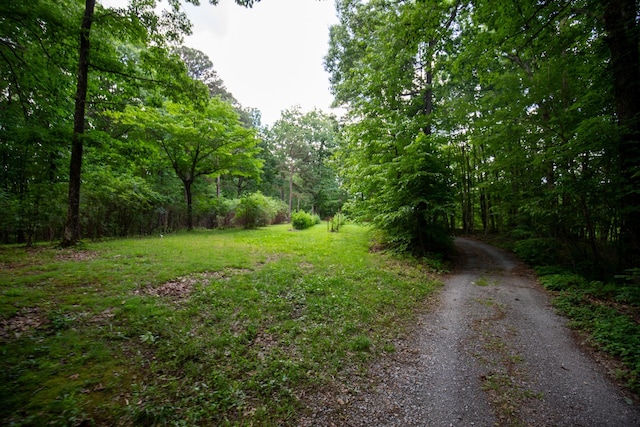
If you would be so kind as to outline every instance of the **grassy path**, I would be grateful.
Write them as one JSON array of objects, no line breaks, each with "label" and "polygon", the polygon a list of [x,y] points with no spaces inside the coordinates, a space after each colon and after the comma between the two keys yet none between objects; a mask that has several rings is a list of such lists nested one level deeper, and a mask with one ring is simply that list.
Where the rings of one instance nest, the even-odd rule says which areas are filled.
[{"label": "grassy path", "polygon": [[75,425],[87,420],[88,425],[294,425],[301,411],[300,396],[329,385],[334,377],[349,372],[357,375],[371,358],[393,350],[393,338],[437,285],[429,266],[368,252],[369,237],[367,229],[350,224],[337,233],[330,233],[322,225],[300,232],[289,231],[287,225],[254,230],[199,231],[159,237],[90,243],[75,251],[54,249],[46,246],[31,250],[18,247],[0,247],[0,423],[20,425]]}]

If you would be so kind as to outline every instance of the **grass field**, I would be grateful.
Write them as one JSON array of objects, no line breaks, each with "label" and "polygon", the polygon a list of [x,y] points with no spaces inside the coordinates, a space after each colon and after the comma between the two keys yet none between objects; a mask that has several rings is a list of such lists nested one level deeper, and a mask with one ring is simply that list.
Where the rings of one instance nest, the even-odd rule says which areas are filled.
[{"label": "grass field", "polygon": [[300,397],[331,386],[336,378],[363,373],[369,360],[393,349],[393,339],[414,315],[415,309],[438,285],[428,264],[369,252],[369,230],[351,224],[332,234],[321,225],[295,233],[285,225],[253,230],[206,230],[156,237],[88,243],[72,251],[42,245],[32,249],[0,246],[0,425],[148,425],[294,425],[303,408]]}]

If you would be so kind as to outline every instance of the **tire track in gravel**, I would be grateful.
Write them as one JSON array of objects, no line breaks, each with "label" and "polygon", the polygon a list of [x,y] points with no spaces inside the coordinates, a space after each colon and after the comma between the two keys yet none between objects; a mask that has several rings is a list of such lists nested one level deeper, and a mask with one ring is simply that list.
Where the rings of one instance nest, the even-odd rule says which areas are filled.
[{"label": "tire track in gravel", "polygon": [[340,404],[315,409],[299,425],[334,426],[640,426],[640,408],[624,395],[608,378],[603,369],[579,348],[572,333],[566,326],[566,320],[554,313],[547,295],[536,282],[531,272],[508,254],[494,247],[469,239],[457,238],[455,244],[461,256],[456,271],[449,276],[435,308],[421,316],[408,338],[397,343],[397,351],[372,365],[367,384],[339,398]]}]

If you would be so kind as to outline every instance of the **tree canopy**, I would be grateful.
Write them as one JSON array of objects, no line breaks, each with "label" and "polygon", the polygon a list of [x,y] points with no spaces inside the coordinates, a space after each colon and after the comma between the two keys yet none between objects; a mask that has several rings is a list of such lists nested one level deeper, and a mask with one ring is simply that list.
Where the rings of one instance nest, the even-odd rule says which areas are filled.
[{"label": "tree canopy", "polygon": [[[4,2],[0,7],[0,140],[0,201],[5,213],[0,223],[4,243],[56,237],[72,243],[82,233],[88,236],[150,232],[158,227],[179,228],[230,220],[234,199],[254,191],[287,202],[290,211],[301,208],[329,217],[343,208],[352,218],[371,223],[384,232],[391,247],[421,253],[445,250],[452,230],[498,232],[529,239],[561,239],[574,259],[583,259],[594,271],[614,266],[619,270],[640,265],[640,61],[638,51],[638,4],[633,0],[573,0],[565,2],[474,0],[336,0],[338,23],[330,28],[330,43],[325,62],[336,104],[348,112],[341,121],[319,111],[286,110],[273,126],[261,127],[259,110],[244,108],[225,87],[214,68],[215,59],[180,44],[191,27],[179,0],[170,0],[160,13],[156,1],[132,1],[125,8],[106,8],[94,2],[37,0],[30,2]],[[251,6],[255,1],[237,0],[238,5]]]},{"label": "tree canopy", "polygon": [[303,113],[298,106],[282,112],[281,116],[268,131],[266,138],[269,144],[269,149],[274,156],[276,173],[281,178],[280,191],[282,197],[287,199],[290,213],[294,210],[299,210],[301,206],[315,212],[324,217],[331,216],[339,210],[342,197],[332,160],[338,141],[337,119],[318,110]]},{"label": "tree canopy", "polygon": [[[470,232],[475,230],[517,232],[520,236],[561,238],[567,242],[588,242],[589,259],[601,266],[605,253],[617,246],[619,266],[639,266],[639,184],[638,127],[640,123],[637,4],[632,0],[577,0],[565,2],[512,1],[369,1],[343,0],[336,2],[340,22],[330,29],[330,48],[325,61],[337,104],[348,108],[344,143],[340,149],[342,174],[351,193],[351,210],[388,230],[397,243],[420,250],[439,246],[438,238],[421,231],[442,225]],[[425,237],[432,242],[424,247]]]},{"label": "tree canopy", "polygon": [[210,98],[207,104],[201,108],[173,103],[169,103],[159,108],[136,107],[130,106],[123,112],[113,116],[121,123],[135,130],[132,136],[151,140],[158,144],[166,156],[174,172],[184,186],[187,209],[187,227],[190,231],[193,227],[193,209],[192,186],[198,178],[207,176],[218,177],[224,174],[258,177],[261,163],[256,157],[257,151],[257,141],[252,130],[243,127],[239,117],[230,105],[218,98]]}]

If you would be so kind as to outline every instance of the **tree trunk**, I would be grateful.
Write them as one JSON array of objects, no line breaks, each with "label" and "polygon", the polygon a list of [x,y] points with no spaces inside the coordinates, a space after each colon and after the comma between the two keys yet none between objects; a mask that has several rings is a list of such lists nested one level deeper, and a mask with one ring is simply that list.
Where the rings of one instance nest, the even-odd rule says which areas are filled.
[{"label": "tree trunk", "polygon": [[95,0],[86,0],[84,14],[81,26],[80,37],[79,60],[77,79],[77,87],[75,99],[74,120],[69,176],[68,210],[62,246],[71,246],[76,244],[80,237],[80,224],[79,217],[80,193],[83,147],[82,137],[84,132],[86,103],[88,80],[88,70],[90,46],[90,31],[92,23],[95,5]]},{"label": "tree trunk", "polygon": [[239,199],[242,195],[243,185],[243,177],[239,176],[241,177],[238,177],[238,182],[236,190],[237,192],[237,196]]},{"label": "tree trunk", "polygon": [[637,9],[635,0],[604,0],[605,11],[604,20],[613,71],[617,117],[622,133],[619,145],[620,171],[623,189],[621,200],[620,261],[620,268],[640,267],[640,197],[636,193],[640,187],[640,64],[638,45]]},{"label": "tree trunk", "polygon": [[183,181],[185,192],[185,196],[187,204],[187,230],[189,231],[193,230],[193,220],[192,199],[192,195],[191,186],[194,180]]},{"label": "tree trunk", "polygon": [[602,278],[604,278],[602,267],[602,260],[596,239],[596,234],[595,229],[589,208],[589,207],[585,198],[584,195],[580,195],[579,200],[582,212],[585,219],[586,224],[587,238],[591,247],[593,254],[593,261],[595,265],[593,266],[597,274]]},{"label": "tree trunk", "polygon": [[425,135],[432,135],[431,116],[433,112],[433,53],[436,44],[435,40],[430,40],[428,44],[428,49],[426,54],[430,56],[427,61],[425,57],[426,71],[424,84],[425,84],[423,99],[422,113],[427,119],[425,124],[422,130]]},{"label": "tree trunk", "polygon": [[291,217],[292,209],[293,186],[293,181],[294,173],[293,166],[290,167],[289,176],[289,217]]}]

